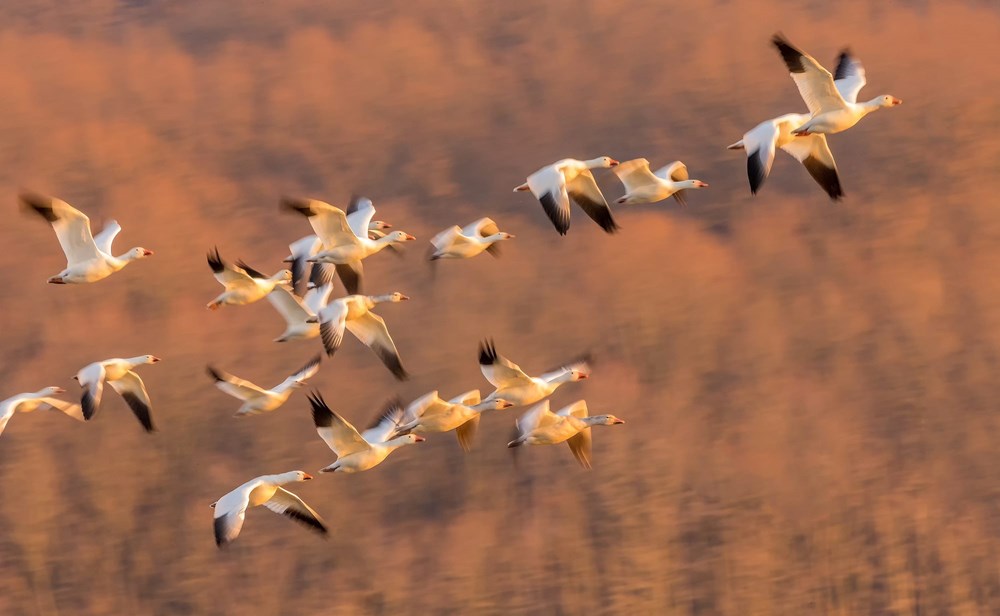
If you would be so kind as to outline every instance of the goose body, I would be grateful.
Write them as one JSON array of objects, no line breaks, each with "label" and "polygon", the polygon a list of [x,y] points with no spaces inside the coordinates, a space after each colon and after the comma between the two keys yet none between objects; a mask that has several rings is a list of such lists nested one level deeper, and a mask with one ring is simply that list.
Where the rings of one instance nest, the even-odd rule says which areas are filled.
[{"label": "goose body", "polygon": [[357,198],[352,205],[354,211],[351,217],[341,209],[319,200],[286,197],[282,199],[282,207],[298,212],[308,218],[313,229],[322,244],[322,248],[312,256],[307,257],[306,262],[335,264],[338,274],[350,294],[357,294],[361,288],[363,273],[362,260],[392,245],[414,240],[413,236],[401,231],[395,231],[370,240],[368,228],[375,210],[369,199]]},{"label": "goose body", "polygon": [[83,389],[81,402],[83,416],[87,420],[91,420],[101,404],[105,381],[122,397],[147,432],[156,431],[151,416],[151,403],[143,382],[134,369],[139,365],[157,363],[160,359],[151,355],[146,355],[129,358],[114,358],[92,363],[81,369],[74,378]]},{"label": "goose body", "polygon": [[240,261],[234,266],[223,261],[217,249],[208,254],[207,259],[215,277],[226,290],[206,305],[209,310],[216,310],[223,305],[246,305],[260,300],[273,291],[277,285],[286,284],[291,281],[291,272],[287,270],[281,270],[272,276],[268,277]]},{"label": "goose body", "polygon": [[509,449],[525,445],[548,445],[567,442],[578,462],[585,468],[591,468],[591,446],[592,442],[591,427],[597,425],[608,425],[623,424],[624,421],[612,415],[589,416],[586,402],[582,400],[573,403],[552,414],[549,401],[545,400],[530,409],[516,421],[516,438],[508,444]]},{"label": "goose body", "polygon": [[514,238],[511,234],[500,231],[494,221],[489,218],[482,218],[464,227],[453,226],[440,232],[431,240],[434,250],[430,257],[432,261],[440,259],[461,259],[474,257],[487,250],[496,257],[499,253],[497,244],[501,241]]},{"label": "goose body", "polygon": [[482,402],[479,390],[472,390],[447,401],[441,399],[437,391],[433,391],[419,398],[407,406],[399,425],[394,435],[440,433],[454,430],[460,445],[465,451],[469,451],[478,426],[481,413],[487,410],[497,410],[507,408],[514,405],[504,400],[498,399]]},{"label": "goose body", "polygon": [[648,159],[641,158],[627,161],[615,167],[613,171],[625,186],[626,194],[615,201],[619,204],[641,204],[658,202],[673,196],[682,206],[687,204],[681,191],[689,189],[698,189],[708,187],[708,184],[696,179],[690,179],[684,162],[676,161],[654,172],[650,171]]},{"label": "goose body", "polygon": [[[309,264],[308,259],[314,257],[322,250],[323,244],[319,236],[314,234],[301,238],[289,245],[290,255],[283,260],[291,265],[293,288],[300,296],[305,292],[304,285],[306,278],[306,269]],[[376,240],[385,236],[384,230],[392,228],[390,223],[374,220],[368,223],[368,236],[370,240]],[[357,210],[352,213],[349,208],[347,216],[349,222],[354,218],[365,215]]]},{"label": "goose body", "polygon": [[410,299],[399,292],[390,294],[376,296],[352,295],[334,300],[321,310],[316,317],[311,318],[310,322],[318,322],[323,345],[328,356],[332,356],[339,348],[342,342],[345,330],[350,332],[376,354],[397,379],[404,380],[408,377],[406,370],[402,366],[399,354],[383,319],[373,312],[373,308],[380,303],[396,303]]},{"label": "goose body", "polygon": [[[890,95],[883,95],[862,103],[856,103],[857,95],[866,83],[866,73],[861,63],[846,50],[841,53],[835,75],[828,71],[812,57],[795,47],[779,34],[772,37],[772,42],[780,54],[810,112],[810,118],[791,132],[796,135],[832,134],[844,131],[852,127],[868,114],[883,108],[899,105],[903,101]],[[846,80],[842,86],[838,87],[835,80]]]},{"label": "goose body", "polygon": [[591,171],[595,168],[610,168],[618,165],[618,161],[605,156],[585,161],[574,159],[564,159],[544,167],[527,177],[527,182],[518,186],[513,191],[530,191],[539,201],[550,220],[560,234],[565,235],[568,231],[570,224],[570,199],[576,202],[592,220],[596,222],[606,233],[613,233],[619,228],[614,220],[609,207]]},{"label": "goose body", "polygon": [[311,480],[312,476],[301,471],[292,471],[281,474],[261,476],[248,481],[227,494],[211,505],[214,510],[214,528],[216,545],[220,548],[236,539],[242,529],[247,509],[252,507],[263,506],[272,511],[302,523],[322,534],[326,534],[328,530],[320,516],[299,497],[280,486],[293,482]]},{"label": "goose body", "polygon": [[40,409],[51,409],[59,411],[79,421],[84,421],[81,406],[53,397],[66,392],[61,387],[47,387],[36,392],[18,394],[0,402],[0,434],[2,434],[7,424],[15,413],[28,413]]},{"label": "goose body", "polygon": [[295,389],[307,386],[307,380],[318,372],[321,358],[316,356],[295,373],[283,380],[280,384],[269,390],[264,389],[248,381],[239,378],[210,366],[206,369],[215,381],[216,386],[222,391],[242,401],[242,405],[234,415],[239,416],[244,416],[274,411],[283,405]]},{"label": "goose body", "polygon": [[561,384],[585,379],[589,377],[590,369],[586,361],[578,361],[537,377],[528,376],[519,366],[497,353],[493,343],[485,342],[480,344],[479,361],[482,373],[490,383],[494,385],[495,391],[485,398],[484,402],[503,399],[517,406],[533,404],[551,395]]},{"label": "goose body", "polygon": [[396,429],[403,414],[403,409],[398,401],[391,402],[377,417],[369,428],[360,433],[345,419],[331,410],[319,394],[315,393],[310,398],[314,422],[318,434],[337,456],[337,460],[320,471],[351,473],[360,472],[370,469],[379,464],[393,451],[403,446],[423,441],[422,437],[412,434],[403,435],[391,438]]},{"label": "goose body", "polygon": [[62,272],[49,278],[48,282],[54,284],[73,284],[94,282],[105,278],[122,269],[131,262],[152,255],[152,251],[138,246],[117,257],[111,254],[113,241],[122,228],[115,220],[110,221],[96,237],[92,235],[89,217],[60,199],[29,193],[22,193],[19,198],[23,206],[46,219],[53,228],[67,260],[67,266]]}]

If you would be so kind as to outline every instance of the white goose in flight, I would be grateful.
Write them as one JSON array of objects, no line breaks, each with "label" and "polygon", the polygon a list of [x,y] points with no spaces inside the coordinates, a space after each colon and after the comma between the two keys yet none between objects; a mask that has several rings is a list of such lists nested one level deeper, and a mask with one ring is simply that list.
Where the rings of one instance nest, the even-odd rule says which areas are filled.
[{"label": "white goose in flight", "polygon": [[552,414],[550,410],[549,400],[545,400],[530,409],[515,422],[515,430],[516,438],[507,444],[510,449],[524,445],[546,445],[567,442],[578,462],[585,468],[591,469],[592,426],[624,424],[623,420],[609,414],[594,416],[589,416],[586,402],[582,400],[573,403]]},{"label": "white goose in flight", "polygon": [[150,355],[128,358],[114,358],[89,364],[81,369],[74,378],[83,389],[82,400],[82,413],[86,420],[91,420],[101,404],[104,383],[107,382],[124,400],[147,432],[154,432],[155,428],[151,416],[151,405],[149,397],[141,378],[133,371],[137,366],[159,362],[160,358]]},{"label": "white goose in flight", "polygon": [[236,539],[242,529],[247,509],[261,505],[278,514],[284,515],[313,529],[324,535],[329,531],[320,516],[299,497],[280,486],[288,483],[311,480],[313,476],[298,470],[275,475],[264,475],[248,481],[227,494],[211,505],[214,510],[214,528],[216,545],[220,548]]},{"label": "white goose in flight", "polygon": [[399,426],[393,435],[440,433],[454,430],[460,445],[464,451],[468,452],[478,427],[481,415],[484,411],[510,408],[513,404],[502,399],[496,399],[485,402],[481,401],[479,390],[470,390],[448,401],[442,400],[436,390],[419,398],[407,406]]},{"label": "white goose in flight", "polygon": [[586,360],[581,360],[544,374],[538,377],[530,377],[517,365],[497,353],[494,345],[490,340],[480,344],[479,359],[481,370],[486,379],[497,389],[483,400],[484,402],[502,399],[519,406],[533,404],[552,394],[561,384],[585,379],[589,377],[590,369]]},{"label": "white goose in flight", "polygon": [[687,168],[681,161],[676,161],[654,172],[650,171],[649,162],[645,157],[624,162],[613,169],[614,174],[622,181],[626,191],[625,195],[615,201],[619,204],[644,204],[657,202],[672,197],[683,206],[688,205],[681,191],[689,189],[697,189],[709,187],[707,183],[696,179],[689,179]]},{"label": "white goose in flight", "polygon": [[62,387],[45,387],[36,392],[18,394],[0,402],[0,434],[2,434],[8,422],[16,412],[26,413],[41,409],[54,409],[80,421],[84,421],[81,406],[53,397],[66,392]]},{"label": "white goose in flight", "polygon": [[499,242],[504,240],[513,239],[514,235],[500,231],[495,222],[489,218],[482,218],[464,227],[453,226],[440,232],[431,240],[434,250],[428,259],[432,261],[440,259],[461,259],[475,257],[486,250],[495,257],[499,255]]},{"label": "white goose in flight", "polygon": [[368,428],[359,434],[352,424],[329,408],[320,394],[316,392],[309,397],[317,433],[337,456],[337,460],[319,471],[353,473],[367,470],[379,464],[393,451],[403,446],[424,441],[423,437],[410,434],[389,438],[396,429],[403,414],[403,409],[399,401],[391,401]]},{"label": "white goose in flight", "polygon": [[307,380],[318,372],[321,358],[318,354],[304,366],[295,373],[286,378],[271,390],[266,390],[248,381],[241,379],[211,366],[207,367],[208,374],[215,380],[216,386],[222,391],[242,401],[242,405],[235,413],[236,417],[258,414],[273,411],[282,406],[290,396],[293,390],[307,385]]},{"label": "white goose in flight", "polygon": [[414,236],[401,231],[394,231],[374,240],[370,239],[368,228],[375,210],[370,200],[363,198],[356,199],[356,215],[349,219],[345,211],[319,200],[284,197],[281,202],[283,207],[300,213],[307,217],[316,234],[322,242],[322,249],[314,255],[307,258],[307,262],[330,263],[336,265],[337,272],[349,294],[357,294],[361,288],[363,273],[362,260],[394,244],[416,240]]},{"label": "white goose in flight", "polygon": [[607,156],[589,160],[564,159],[544,167],[527,177],[527,182],[518,186],[513,191],[530,191],[538,200],[558,232],[562,235],[567,234],[570,224],[570,198],[578,204],[590,218],[596,222],[606,233],[613,233],[619,228],[614,220],[610,209],[592,174],[590,169],[615,167],[619,162]]},{"label": "white goose in flight", "polygon": [[[902,100],[890,95],[882,95],[863,103],[856,103],[858,93],[866,83],[865,72],[859,61],[849,59],[838,64],[837,76],[832,75],[812,57],[792,45],[780,34],[775,34],[771,41],[780,53],[811,115],[806,122],[792,130],[792,134],[804,136],[817,133],[832,134],[849,129],[871,112],[901,104]],[[840,89],[836,86],[835,79],[844,79],[848,81]],[[844,51],[848,59],[850,54]]]},{"label": "white goose in flight", "polygon": [[51,277],[46,281],[53,284],[85,283],[98,281],[124,268],[128,263],[152,255],[153,251],[140,247],[135,247],[119,257],[111,256],[112,244],[122,227],[114,220],[109,221],[105,227],[95,238],[91,233],[89,217],[60,199],[31,193],[22,193],[19,198],[24,207],[45,218],[53,228],[67,260],[67,267],[57,275]]},{"label": "white goose in flight", "polygon": [[379,303],[396,303],[408,300],[409,297],[398,292],[389,294],[376,296],[352,295],[334,300],[321,310],[316,317],[311,317],[306,321],[319,323],[320,333],[324,347],[328,356],[332,356],[340,347],[346,329],[375,353],[398,380],[404,380],[409,377],[402,365],[399,354],[383,319],[372,311]]},{"label": "white goose in flight", "polygon": [[216,310],[223,305],[246,305],[257,301],[263,298],[273,291],[277,285],[290,283],[292,273],[288,270],[282,270],[269,277],[251,268],[242,261],[237,261],[235,266],[229,264],[222,260],[217,248],[208,254],[207,259],[216,279],[224,286],[225,291],[206,305],[209,310]]}]

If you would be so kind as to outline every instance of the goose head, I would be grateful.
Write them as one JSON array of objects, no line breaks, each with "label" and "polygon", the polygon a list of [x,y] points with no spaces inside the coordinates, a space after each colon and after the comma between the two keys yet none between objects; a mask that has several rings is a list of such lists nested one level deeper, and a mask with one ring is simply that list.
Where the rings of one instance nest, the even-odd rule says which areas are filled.
[{"label": "goose head", "polygon": [[421,442],[427,440],[423,437],[412,433],[408,433],[391,439],[385,443],[388,446],[396,448]]},{"label": "goose head", "polygon": [[153,251],[140,247],[134,247],[122,256],[122,260],[131,261],[141,259],[153,255]]},{"label": "goose head", "polygon": [[382,303],[387,302],[392,303],[396,303],[409,300],[409,296],[407,296],[397,291],[386,295],[379,296],[372,299],[377,303]]},{"label": "goose head", "polygon": [[892,107],[902,104],[902,100],[890,95],[881,95],[870,101],[869,100],[869,105],[879,108]]},{"label": "goose head", "polygon": [[374,230],[381,231],[392,228],[392,225],[387,222],[378,220],[374,220],[369,223],[368,230]]},{"label": "goose head", "polygon": [[617,166],[620,162],[608,156],[603,156],[585,162],[588,168],[611,168]]},{"label": "goose head", "polygon": [[303,471],[298,470],[293,472],[295,476],[295,481],[305,481],[312,480],[313,476]]},{"label": "goose head", "polygon": [[414,236],[402,231],[395,231],[385,235],[381,240],[388,243],[400,243],[417,240]]},{"label": "goose head", "polygon": [[710,185],[698,179],[690,179],[692,180],[687,180],[677,183],[685,189],[695,189],[706,188]]},{"label": "goose head", "polygon": [[500,232],[497,234],[500,240],[504,240],[513,239],[515,238],[515,235],[505,232]]},{"label": "goose head", "polygon": [[292,275],[291,271],[287,269],[283,269],[271,276],[269,280],[277,284],[290,283],[292,279]]},{"label": "goose head", "polygon": [[158,357],[151,355],[144,355],[142,356],[138,356],[127,360],[131,365],[153,364],[162,361]]},{"label": "goose head", "polygon": [[613,415],[609,414],[604,414],[606,415],[601,415],[592,417],[591,422],[592,425],[608,425],[625,424],[624,420],[620,419]]},{"label": "goose head", "polygon": [[36,393],[37,397],[48,397],[60,394],[66,393],[66,389],[56,386],[52,386],[41,389]]}]

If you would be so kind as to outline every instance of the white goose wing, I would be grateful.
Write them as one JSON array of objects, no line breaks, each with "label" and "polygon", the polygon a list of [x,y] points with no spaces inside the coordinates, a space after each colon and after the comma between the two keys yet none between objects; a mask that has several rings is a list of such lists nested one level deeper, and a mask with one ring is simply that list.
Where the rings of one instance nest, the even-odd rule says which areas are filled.
[{"label": "white goose wing", "polygon": [[215,381],[217,388],[229,395],[243,401],[246,401],[266,396],[268,392],[251,382],[241,379],[210,365],[206,367],[208,373]]},{"label": "white goose wing", "polygon": [[56,398],[46,397],[38,399],[49,408],[59,411],[79,421],[86,421],[82,413],[82,409],[80,405]]},{"label": "white goose wing", "polygon": [[306,311],[311,312],[310,316],[317,315],[328,303],[329,298],[333,290],[333,282],[328,282],[319,286],[309,290],[306,294],[304,300],[304,304]]},{"label": "white goose wing", "polygon": [[[272,293],[269,293],[266,298],[283,318],[288,326],[293,326],[301,324],[307,319],[315,315],[315,313],[307,307],[303,301],[293,294],[291,290],[286,287],[281,285],[277,285]],[[307,293],[307,300],[309,296]]]},{"label": "white goose wing", "polygon": [[468,452],[470,451],[477,432],[481,416],[480,414],[476,414],[467,421],[459,426],[455,430],[456,436],[463,451]]},{"label": "white goose wing", "polygon": [[778,33],[771,40],[780,53],[796,85],[810,112],[814,115],[846,108],[846,102],[835,86],[833,76],[812,57],[793,46]]},{"label": "white goose wing", "polygon": [[94,415],[101,402],[105,377],[105,370],[102,362],[96,362],[86,366],[79,371],[76,378],[83,389],[84,389],[81,400],[82,411],[84,416],[87,420],[91,419]]},{"label": "white goose wing", "polygon": [[214,505],[214,528],[216,545],[220,547],[236,539],[240,532],[245,519],[245,513],[249,503],[250,493],[263,482],[260,477],[242,485],[220,498]]},{"label": "white goose wing", "polygon": [[479,355],[479,361],[482,373],[487,380],[497,388],[518,385],[526,385],[532,382],[530,377],[516,364],[498,354],[492,341],[487,341],[480,344]]},{"label": "white goose wing", "polygon": [[443,230],[434,236],[430,241],[433,246],[438,250],[445,250],[460,241],[469,241],[464,236],[463,229],[455,225]]},{"label": "white goose wing", "polygon": [[29,193],[20,194],[22,204],[47,220],[55,231],[57,238],[70,266],[102,257],[92,235],[89,218],[84,214],[60,199]]},{"label": "white goose wing", "polygon": [[294,384],[305,384],[306,381],[317,373],[319,369],[321,361],[321,355],[317,355],[296,372],[288,377],[280,384],[272,390],[276,393],[280,393],[285,391]]},{"label": "white goose wing", "polygon": [[484,238],[499,233],[499,229],[496,223],[491,218],[485,217],[473,222],[467,225],[460,230],[461,234],[470,237],[479,237]]},{"label": "white goose wing", "polygon": [[426,394],[415,400],[406,407],[401,423],[406,424],[423,417],[427,417],[439,414],[450,409],[452,405],[442,400],[439,396],[439,392],[436,390]]},{"label": "white goose wing", "polygon": [[277,487],[271,498],[262,505],[275,513],[286,516],[311,528],[323,534],[327,534],[328,530],[318,513],[310,507],[299,497],[281,487]]},{"label": "white goose wing", "polygon": [[119,379],[108,382],[112,387],[126,402],[146,431],[151,432],[156,431],[151,416],[151,405],[148,394],[140,377],[134,371],[128,371]]},{"label": "white goose wing", "polygon": [[[567,440],[567,443],[580,465],[587,469],[591,469],[592,435],[591,428],[588,426]],[[580,400],[559,410],[556,415],[567,417],[575,417],[581,419],[588,416],[588,408],[585,401]]]},{"label": "white goose wing", "polygon": [[319,393],[315,392],[309,396],[315,426],[319,436],[338,457],[344,457],[358,452],[370,450],[371,446],[357,431],[349,422],[329,408]]},{"label": "white goose wing", "polygon": [[109,256],[112,256],[112,245],[115,238],[120,232],[122,228],[116,220],[110,220],[105,226],[94,238],[95,244],[100,251]]},{"label": "white goose wing", "polygon": [[376,211],[371,200],[365,197],[359,196],[354,196],[351,200],[346,215],[349,226],[356,236],[360,238],[369,238],[370,233],[369,226]]},{"label": "white goose wing", "polygon": [[813,134],[802,137],[797,137],[792,141],[784,145],[781,149],[788,153],[802,163],[813,178],[827,193],[832,200],[839,200],[843,195],[836,163],[829,148],[825,134]]},{"label": "white goose wing", "polygon": [[377,355],[398,380],[404,380],[409,376],[402,365],[398,351],[390,335],[383,319],[375,313],[368,311],[362,316],[346,321],[346,328]]},{"label": "white goose wing", "polygon": [[[689,179],[688,171],[686,165],[680,161],[675,161],[656,171],[654,175],[675,183],[685,181]],[[683,190],[679,190],[672,195],[675,200],[683,206],[687,206],[686,199]]]},{"label": "white goose wing", "polygon": [[[324,247],[328,248],[358,242],[359,238],[352,229],[343,210],[324,202],[312,199],[306,199],[286,197],[282,199],[283,207],[300,213],[308,218],[311,225],[316,234],[322,241]],[[367,238],[367,230],[362,237]]]},{"label": "white goose wing", "polygon": [[744,147],[747,157],[747,173],[752,195],[756,194],[769,174],[774,161],[777,140],[780,134],[779,126],[781,118],[763,122],[744,134],[743,141]]},{"label": "white goose wing", "polygon": [[570,203],[564,174],[554,165],[549,165],[527,177],[528,186],[533,195],[538,199],[550,220],[560,234],[565,235],[570,227]]},{"label": "white goose wing", "polygon": [[657,183],[657,178],[650,170],[648,159],[643,158],[639,158],[623,162],[612,168],[613,173],[617,176],[624,186],[626,193],[631,193],[638,189]]},{"label": "white goose wing", "polygon": [[543,429],[559,420],[559,418],[550,411],[550,405],[548,400],[544,400],[531,408],[515,421],[519,436],[524,436],[530,434],[536,430]]},{"label": "white goose wing", "polygon": [[859,92],[866,84],[866,72],[860,61],[851,54],[850,50],[845,48],[840,54],[833,78],[836,89],[847,102],[856,103]]},{"label": "white goose wing", "polygon": [[404,410],[400,401],[397,399],[389,402],[376,416],[370,424],[361,435],[367,442],[373,444],[386,442],[400,424],[404,414]]},{"label": "white goose wing", "polygon": [[332,356],[339,348],[342,343],[346,324],[346,317],[349,309],[343,300],[336,300],[325,307],[318,315],[321,339],[325,350],[328,356]]},{"label": "white goose wing", "polygon": [[583,209],[585,213],[607,233],[613,233],[619,228],[614,220],[608,205],[590,170],[586,169],[578,174],[567,186],[569,196]]},{"label": "white goose wing", "polygon": [[295,292],[301,296],[304,292],[304,286],[308,264],[307,259],[317,254],[322,247],[322,242],[318,236],[314,234],[301,238],[289,245],[292,276],[292,282]]}]

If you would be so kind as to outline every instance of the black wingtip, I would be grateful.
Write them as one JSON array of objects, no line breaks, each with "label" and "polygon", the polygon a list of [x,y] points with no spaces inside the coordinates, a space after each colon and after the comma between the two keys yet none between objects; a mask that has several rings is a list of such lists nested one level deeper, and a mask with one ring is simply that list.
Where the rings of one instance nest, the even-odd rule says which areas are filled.
[{"label": "black wingtip", "polygon": [[224,517],[220,517],[214,519],[214,528],[215,542],[218,548],[222,548],[228,543],[225,538],[225,534],[226,526]]},{"label": "black wingtip", "polygon": [[766,169],[760,158],[761,151],[759,150],[747,157],[747,171],[751,192],[755,196],[760,189],[766,177]]},{"label": "black wingtip", "polygon": [[306,199],[288,196],[282,196],[279,200],[279,209],[286,211],[293,211],[306,216],[311,216],[315,214]]},{"label": "black wingtip", "polygon": [[53,210],[51,197],[30,191],[22,191],[18,197],[21,206],[27,211],[33,212],[41,216],[51,223],[57,221],[58,217]]},{"label": "black wingtip", "polygon": [[207,260],[213,272],[217,274],[223,272],[225,268],[225,264],[220,255],[217,246],[207,253]]},{"label": "black wingtip", "polygon": [[137,396],[129,392],[124,392],[121,395],[147,433],[151,433],[156,431],[151,415],[151,408],[142,400]]},{"label": "black wingtip", "polygon": [[207,365],[206,370],[207,374],[213,378],[216,382],[220,382],[225,380],[222,375],[221,372],[211,365]]},{"label": "black wingtip", "polygon": [[550,191],[540,196],[539,200],[545,212],[556,229],[562,235],[566,235],[570,226],[570,219],[568,213],[561,209],[557,203],[555,197]]},{"label": "black wingtip", "polygon": [[89,390],[85,389],[82,395],[81,402],[82,411],[84,418],[88,421],[92,419],[96,411],[96,407],[94,399]]},{"label": "black wingtip", "polygon": [[307,397],[310,403],[314,424],[316,428],[324,427],[328,427],[332,426],[333,420],[333,413],[326,403],[318,390],[310,393]]},{"label": "black wingtip", "polygon": [[802,73],[806,71],[802,61],[803,53],[792,45],[781,33],[777,33],[772,36],[772,44],[777,48],[789,71],[793,73]]},{"label": "black wingtip", "polygon": [[836,169],[828,167],[823,164],[816,158],[809,156],[802,163],[813,178],[827,193],[830,198],[835,201],[841,199],[844,195],[840,182],[838,173]]},{"label": "black wingtip", "polygon": [[837,59],[837,64],[834,75],[834,81],[847,77],[851,64],[851,58],[852,54],[849,47],[845,47],[841,51]]},{"label": "black wingtip", "polygon": [[492,339],[486,339],[480,343],[479,352],[479,363],[485,366],[494,364],[498,356]]},{"label": "black wingtip", "polygon": [[237,260],[236,265],[245,271],[251,278],[260,279],[267,279],[268,277],[259,271],[247,265],[245,261],[241,260]]}]

